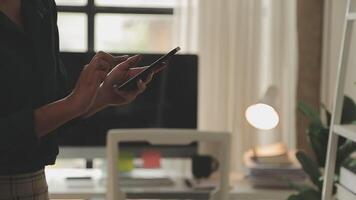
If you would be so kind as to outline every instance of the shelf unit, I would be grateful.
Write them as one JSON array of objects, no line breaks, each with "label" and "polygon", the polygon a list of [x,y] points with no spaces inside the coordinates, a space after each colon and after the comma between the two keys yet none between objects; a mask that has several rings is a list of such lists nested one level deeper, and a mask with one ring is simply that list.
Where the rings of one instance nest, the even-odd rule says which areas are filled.
[{"label": "shelf unit", "polygon": [[349,190],[343,186],[339,184],[337,184],[337,191],[338,191],[337,195],[337,199],[342,200],[355,200],[356,198],[356,194],[353,193]]},{"label": "shelf unit", "polygon": [[340,136],[347,138],[355,142],[356,142],[356,125],[335,125],[334,128],[334,132]]},{"label": "shelf unit", "polygon": [[[348,64],[350,48],[354,22],[356,21],[356,13],[351,11],[351,0],[347,0],[345,12],[343,25],[341,45],[339,57],[337,80],[337,84],[334,99],[333,115],[332,116],[328,145],[327,155],[325,171],[325,176],[322,194],[322,200],[333,200],[334,198],[332,192],[333,190],[335,166],[337,151],[338,140],[340,136],[351,140],[356,142],[356,125],[340,125],[342,112],[342,108],[344,95],[344,91],[346,79],[347,65]],[[337,186],[341,193],[336,196],[341,200],[356,199],[356,195],[344,187],[340,185]]]}]

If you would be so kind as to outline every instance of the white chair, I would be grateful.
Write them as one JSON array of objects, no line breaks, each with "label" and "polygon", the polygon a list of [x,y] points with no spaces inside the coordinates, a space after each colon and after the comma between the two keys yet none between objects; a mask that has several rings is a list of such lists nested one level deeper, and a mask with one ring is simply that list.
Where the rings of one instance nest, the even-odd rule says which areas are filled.
[{"label": "white chair", "polygon": [[229,191],[229,170],[230,162],[229,164],[230,150],[230,134],[223,132],[212,132],[192,130],[182,129],[114,129],[109,131],[107,137],[107,157],[108,165],[107,188],[107,200],[126,200],[126,194],[120,189],[117,166],[119,155],[118,143],[125,142],[146,141],[153,145],[186,145],[195,142],[210,142],[218,145],[218,159],[220,164],[219,168],[220,174],[220,185],[210,194],[210,200],[227,200]]}]

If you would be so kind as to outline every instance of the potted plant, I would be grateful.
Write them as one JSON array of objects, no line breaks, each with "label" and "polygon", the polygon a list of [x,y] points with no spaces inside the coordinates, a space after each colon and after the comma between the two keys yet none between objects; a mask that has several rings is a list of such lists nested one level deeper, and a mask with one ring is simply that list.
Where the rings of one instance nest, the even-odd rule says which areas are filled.
[{"label": "potted plant", "polygon": [[[323,170],[325,166],[329,134],[331,119],[331,113],[323,106],[321,111],[324,111],[326,120],[322,120],[319,113],[305,103],[300,102],[298,105],[298,109],[309,119],[309,126],[307,132],[308,140],[315,155],[316,160],[313,159],[303,151],[297,151],[296,156],[306,174],[307,174],[310,180],[311,184],[297,185],[292,183],[292,188],[296,189],[298,193],[290,196],[287,200],[320,200],[323,186]],[[338,144],[338,148],[335,172],[337,176],[335,180],[336,182],[339,173],[340,167],[349,157],[352,153],[356,151],[356,143],[340,137]],[[356,119],[356,106],[354,101],[350,97],[344,96],[341,124],[348,124],[353,123]]]}]

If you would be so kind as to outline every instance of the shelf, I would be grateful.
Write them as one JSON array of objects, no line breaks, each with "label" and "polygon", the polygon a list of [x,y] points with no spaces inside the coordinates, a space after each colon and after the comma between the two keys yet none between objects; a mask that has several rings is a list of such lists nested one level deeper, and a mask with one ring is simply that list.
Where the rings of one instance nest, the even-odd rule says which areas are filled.
[{"label": "shelf", "polygon": [[349,13],[347,16],[347,20],[356,20],[356,13]]},{"label": "shelf", "polygon": [[355,200],[356,198],[356,194],[355,194],[343,186],[339,184],[337,184],[337,199],[340,200]]},{"label": "shelf", "polygon": [[356,125],[335,125],[333,131],[337,134],[353,141],[356,142]]},{"label": "shelf", "polygon": [[[338,120],[332,120],[332,124],[330,126],[332,133],[329,138],[328,145],[325,170],[325,176],[322,193],[323,200],[334,200],[333,192],[335,173],[335,164],[337,155],[338,145],[337,139],[339,138],[334,136],[340,136],[350,140],[356,143],[356,124],[344,125],[334,124],[340,122],[340,116],[343,110],[343,105],[345,85],[347,78],[347,72],[349,71],[352,66],[344,64],[348,61],[348,56],[351,55],[350,53],[353,46],[349,45],[354,37],[353,30],[352,26],[356,20],[356,13],[351,8],[351,0],[345,0],[346,5],[344,11],[343,9],[342,14],[345,14],[343,20],[343,24],[341,33],[340,48],[340,53],[338,57],[340,61],[338,67],[337,74],[337,79],[335,87],[336,90],[334,98],[335,98],[334,107],[335,105],[332,115]],[[356,200],[356,194],[352,193],[349,189],[339,184],[336,197],[340,200]]]}]

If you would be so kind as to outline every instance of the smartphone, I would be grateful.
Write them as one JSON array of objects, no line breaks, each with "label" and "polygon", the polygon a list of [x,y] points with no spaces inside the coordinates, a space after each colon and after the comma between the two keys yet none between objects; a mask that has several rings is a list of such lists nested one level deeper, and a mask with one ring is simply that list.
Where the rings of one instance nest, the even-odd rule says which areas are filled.
[{"label": "smartphone", "polygon": [[140,80],[146,80],[148,76],[149,75],[156,69],[166,63],[168,63],[169,59],[174,55],[180,50],[180,47],[176,47],[176,48],[172,50],[168,53],[157,60],[147,67],[140,72],[136,74],[132,77],[116,88],[119,90],[123,90],[126,91],[135,90],[137,87],[137,82]]}]

